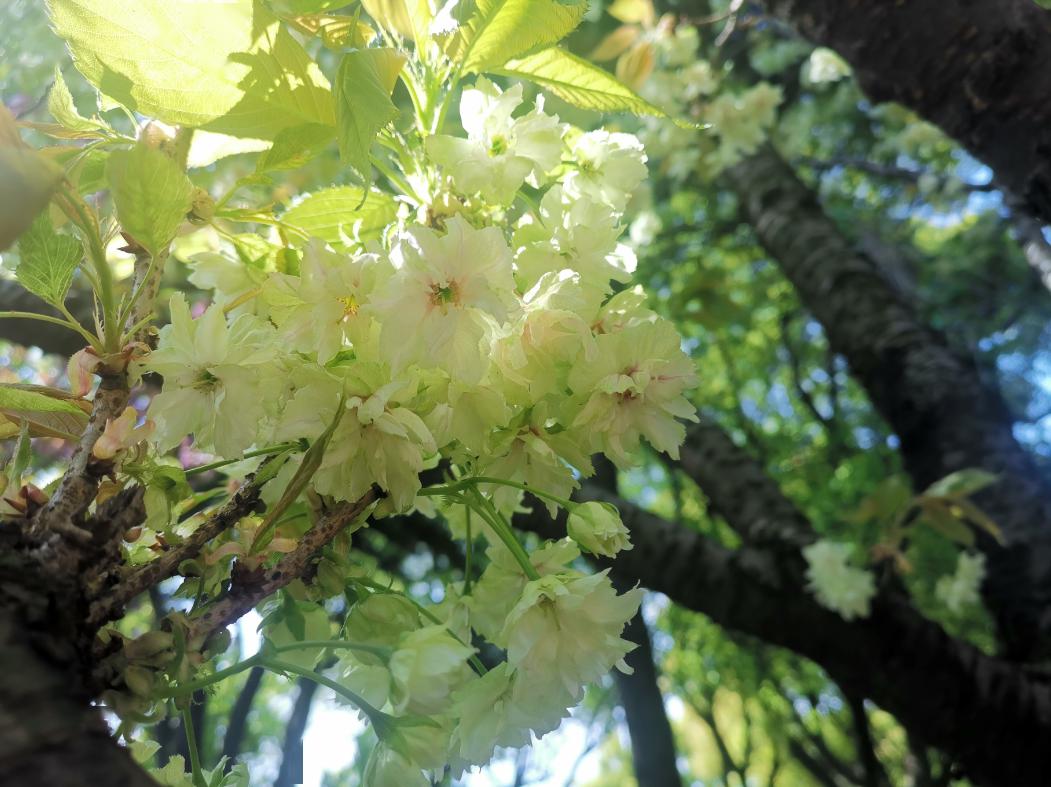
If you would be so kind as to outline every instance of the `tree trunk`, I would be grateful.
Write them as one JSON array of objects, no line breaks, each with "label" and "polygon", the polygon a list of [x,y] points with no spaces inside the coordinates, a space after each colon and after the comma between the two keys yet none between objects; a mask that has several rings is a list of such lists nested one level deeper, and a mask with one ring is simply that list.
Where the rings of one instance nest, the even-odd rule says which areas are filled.
[{"label": "tree trunk", "polygon": [[997,179],[1024,200],[1030,212],[1051,223],[1051,13],[1029,0],[911,0],[763,0],[769,10],[798,29],[806,37],[836,51],[850,63],[861,88],[876,102],[896,101],[941,128],[996,171]]},{"label": "tree trunk", "polygon": [[257,694],[261,687],[264,671],[262,667],[255,666],[249,671],[248,676],[232,708],[223,743],[222,756],[228,757],[225,770],[229,771],[235,764],[241,752],[243,743],[248,727],[248,717]]},{"label": "tree trunk", "polygon": [[18,548],[16,527],[7,522],[0,526],[0,674],[0,787],[35,785],[54,787],[81,787],[86,784],[119,787],[156,787],[155,783],[114,740],[97,709],[90,706],[92,694],[84,684],[86,650],[79,627],[86,613],[70,578],[43,574],[38,561]]},{"label": "tree trunk", "polygon": [[967,468],[983,468],[1000,476],[999,481],[974,499],[1000,526],[1008,546],[1002,548],[990,538],[979,539],[990,563],[985,595],[996,618],[1007,655],[1023,660],[1047,653],[1051,635],[1051,486],[1013,436],[1011,415],[998,393],[985,387],[972,361],[952,351],[944,336],[924,324],[868,258],[858,253],[822,210],[814,194],[772,148],[766,148],[726,172],[759,239],[795,287],[806,306],[822,324],[833,349],[844,356],[873,403],[899,437],[904,464],[918,491],[953,472]]},{"label": "tree trunk", "polygon": [[[612,671],[624,710],[630,737],[634,771],[639,787],[681,787],[682,781],[676,765],[676,751],[673,733],[665,711],[662,694],[657,682],[657,675],[649,633],[640,611],[629,621],[622,636],[638,646],[624,658],[633,673],[626,674],[616,669]],[[630,584],[621,583],[620,591],[627,590]]]},{"label": "tree trunk", "polygon": [[301,678],[297,682],[298,694],[286,727],[285,739],[282,749],[282,758],[278,776],[273,787],[290,787],[301,782],[303,774],[303,739],[313,701],[318,687],[315,681]]}]

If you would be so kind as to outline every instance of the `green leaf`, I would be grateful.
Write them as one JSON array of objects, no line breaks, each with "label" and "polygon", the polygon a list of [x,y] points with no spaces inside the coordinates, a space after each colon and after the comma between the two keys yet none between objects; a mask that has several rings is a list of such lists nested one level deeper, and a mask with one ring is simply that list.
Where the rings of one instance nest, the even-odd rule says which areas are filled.
[{"label": "green leaf", "polygon": [[195,127],[236,136],[271,139],[284,128],[309,123],[335,124],[332,99],[324,76],[300,45],[259,0],[225,0],[221,2],[171,2],[167,0],[48,0],[51,19],[58,34],[68,42],[79,71],[102,92],[138,112],[177,125]]},{"label": "green leaf", "polygon": [[[295,600],[291,593],[285,592],[281,594],[281,605],[265,619],[261,627],[263,635],[273,645],[279,647],[309,640],[328,640],[331,636],[331,626],[327,613],[324,608],[315,603]],[[309,669],[315,665],[323,652],[324,648],[305,648],[286,651],[281,654],[281,660]]]},{"label": "green leaf", "polygon": [[16,275],[20,283],[28,290],[49,303],[56,305],[62,304],[71,285],[73,274],[83,256],[83,250],[80,242],[72,236],[59,234],[53,230],[50,218],[46,211],[38,216],[28,230],[19,240],[20,262],[16,270]]},{"label": "green leaf", "polygon": [[554,0],[477,0],[477,11],[461,31],[453,58],[461,61],[466,72],[488,71],[499,67],[511,60],[551,46],[569,34],[581,21],[588,7],[584,1],[571,6]]},{"label": "green leaf", "polygon": [[317,13],[347,6],[346,0],[268,0],[268,6],[276,13],[283,16],[294,16]]},{"label": "green leaf", "polygon": [[0,385],[0,427],[9,423],[18,425],[24,422],[28,423],[30,436],[48,436],[76,440],[88,422],[88,414],[72,401],[47,395],[18,385]]},{"label": "green leaf", "polygon": [[559,48],[551,47],[524,58],[508,62],[504,68],[496,69],[497,73],[534,82],[568,103],[584,109],[602,112],[623,112],[668,117],[664,111],[644,99],[610,73],[591,63]]},{"label": "green leaf", "polygon": [[28,147],[22,142],[13,117],[8,109],[0,103],[0,207],[0,251],[6,250],[32,223],[38,214],[47,206],[53,192],[63,178],[63,169]]},{"label": "green leaf", "polygon": [[362,4],[370,17],[386,30],[414,41],[418,50],[422,49],[428,39],[433,17],[429,0],[362,0]]},{"label": "green leaf", "polygon": [[975,493],[999,480],[998,475],[976,468],[970,468],[957,471],[937,481],[926,490],[923,494],[930,496],[954,498],[963,498]]},{"label": "green leaf", "polygon": [[398,76],[405,63],[405,56],[390,48],[372,48],[348,52],[341,62],[336,83],[338,137],[341,158],[363,177],[366,183],[371,183],[370,148],[379,130],[397,117],[398,111],[390,98]]},{"label": "green leaf", "polygon": [[323,150],[334,139],[335,133],[333,127],[320,124],[307,124],[283,130],[277,135],[271,148],[260,155],[257,160],[256,167],[257,172],[292,169],[298,168]]},{"label": "green leaf", "polygon": [[70,92],[63,78],[60,68],[56,65],[54,73],[54,83],[49,92],[47,102],[49,112],[56,121],[67,129],[83,132],[95,132],[107,129],[104,123],[84,118],[77,110]]},{"label": "green leaf", "polygon": [[932,499],[920,500],[920,506],[923,513],[922,521],[934,530],[950,540],[966,547],[972,546],[975,539],[974,533],[950,508],[938,500]]},{"label": "green leaf", "polygon": [[193,186],[177,164],[161,151],[141,144],[130,149],[113,152],[107,162],[106,173],[122,230],[150,253],[157,254],[167,246],[192,205]]},{"label": "green leaf", "polygon": [[397,217],[397,206],[393,199],[385,193],[373,190],[366,193],[362,188],[351,186],[340,186],[319,191],[307,197],[280,217],[282,222],[301,229],[307,234],[335,244],[347,239],[377,237],[385,227]]}]

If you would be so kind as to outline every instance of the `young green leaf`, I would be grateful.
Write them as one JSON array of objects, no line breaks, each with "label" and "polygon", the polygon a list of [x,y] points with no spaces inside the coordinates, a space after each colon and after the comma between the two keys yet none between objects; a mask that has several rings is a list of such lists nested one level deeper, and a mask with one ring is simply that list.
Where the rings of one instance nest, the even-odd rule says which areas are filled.
[{"label": "young green leaf", "polygon": [[308,235],[336,244],[347,239],[376,237],[396,216],[397,210],[395,201],[383,192],[375,191],[365,192],[362,188],[351,186],[340,186],[319,191],[307,197],[280,217],[281,222],[301,229]]},{"label": "young green leaf", "polygon": [[428,37],[433,17],[429,0],[363,0],[362,4],[370,17],[385,29],[415,42],[418,49],[422,48]]},{"label": "young green leaf", "polygon": [[667,117],[665,112],[641,97],[611,74],[589,62],[557,47],[552,47],[523,58],[510,61],[502,68],[496,69],[496,73],[532,81],[568,103],[584,109],[605,112],[629,112],[633,114]]},{"label": "young green leaf", "polygon": [[30,436],[50,436],[73,440],[81,433],[88,420],[87,413],[71,401],[50,396],[18,386],[0,385],[0,422],[18,424],[27,423]]},{"label": "young green leaf", "polygon": [[335,137],[335,130],[330,126],[319,124],[305,124],[285,129],[277,135],[271,148],[261,153],[256,162],[256,172],[292,169],[298,168],[323,150]]},{"label": "young green leaf", "polygon": [[581,21],[588,7],[585,2],[570,4],[562,3],[557,0],[477,0],[477,11],[461,31],[453,54],[467,72],[489,71],[500,67],[510,60],[553,45],[571,32]]},{"label": "young green leaf", "polygon": [[978,468],[967,468],[953,473],[935,482],[923,494],[930,496],[957,498],[967,497],[995,483],[998,479],[997,475]]},{"label": "young green leaf", "polygon": [[73,273],[83,256],[83,250],[79,241],[74,237],[57,233],[53,230],[50,218],[45,210],[36,218],[27,232],[22,235],[19,241],[20,262],[16,270],[16,277],[25,288],[47,302],[57,306],[63,302],[72,282]]},{"label": "young green leaf", "polygon": [[47,104],[49,112],[59,124],[68,129],[80,132],[97,132],[107,128],[102,122],[85,118],[77,110],[70,92],[63,78],[60,68],[56,65],[54,73],[54,82],[48,94]]},{"label": "young green leaf", "polygon": [[0,207],[0,251],[7,249],[32,223],[35,218],[47,205],[53,192],[63,177],[63,169],[24,144],[9,110],[0,103]]},{"label": "young green leaf", "polygon": [[107,163],[106,174],[122,230],[150,253],[157,254],[171,241],[192,204],[193,186],[175,162],[161,151],[140,144],[130,149],[113,152]]},{"label": "young green leaf", "polygon": [[390,48],[373,48],[353,51],[346,54],[341,62],[336,83],[338,137],[341,158],[363,177],[368,184],[371,180],[370,148],[379,130],[396,118],[398,111],[390,98],[398,76],[405,63],[405,56]]},{"label": "young green leaf", "polygon": [[80,72],[101,91],[131,109],[175,125],[198,127],[235,136],[271,139],[284,128],[310,122],[335,124],[328,83],[317,65],[260,0],[226,0],[220,3],[175,3],[164,0],[49,0],[48,5],[54,28],[68,43]]}]

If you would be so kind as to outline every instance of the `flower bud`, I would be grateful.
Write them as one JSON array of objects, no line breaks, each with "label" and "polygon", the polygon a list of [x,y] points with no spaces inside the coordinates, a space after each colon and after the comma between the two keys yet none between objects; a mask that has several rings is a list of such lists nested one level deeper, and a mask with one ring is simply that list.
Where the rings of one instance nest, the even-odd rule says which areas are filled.
[{"label": "flower bud", "polygon": [[632,546],[629,539],[629,532],[623,524],[615,507],[606,503],[588,502],[576,506],[570,511],[567,524],[568,535],[583,549],[597,555],[612,557],[622,550],[630,550]]}]

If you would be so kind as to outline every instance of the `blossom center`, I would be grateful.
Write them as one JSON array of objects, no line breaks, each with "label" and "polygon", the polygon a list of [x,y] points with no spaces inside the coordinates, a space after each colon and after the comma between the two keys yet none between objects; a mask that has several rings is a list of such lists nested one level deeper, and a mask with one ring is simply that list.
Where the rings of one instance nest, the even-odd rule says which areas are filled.
[{"label": "blossom center", "polygon": [[197,376],[193,384],[193,388],[199,391],[206,392],[214,391],[220,385],[221,381],[207,369],[202,369]]},{"label": "blossom center", "polygon": [[509,147],[509,141],[504,135],[496,135],[491,141],[489,149],[489,156],[494,157],[498,156],[506,152]]},{"label": "blossom center", "polygon": [[433,306],[444,306],[453,303],[459,303],[460,296],[459,285],[454,281],[447,281],[443,283],[436,283],[432,284],[430,292],[430,300]]},{"label": "blossom center", "polygon": [[355,316],[358,312],[359,308],[359,304],[354,295],[349,295],[336,299],[344,306],[343,313],[345,317]]}]

